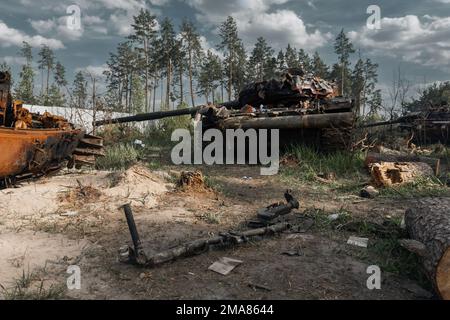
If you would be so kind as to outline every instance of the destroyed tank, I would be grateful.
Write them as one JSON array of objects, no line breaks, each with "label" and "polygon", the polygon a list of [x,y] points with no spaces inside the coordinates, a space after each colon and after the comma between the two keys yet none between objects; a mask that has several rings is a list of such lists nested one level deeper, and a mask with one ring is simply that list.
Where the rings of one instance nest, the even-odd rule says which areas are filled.
[{"label": "destroyed tank", "polygon": [[67,163],[68,167],[80,167],[84,165],[93,165],[96,156],[103,155],[103,140],[99,137],[87,134],[83,129],[77,128],[62,117],[46,112],[42,114],[32,113],[24,107],[22,102],[11,98],[11,78],[9,72],[0,72],[0,189],[13,185],[18,181],[40,177],[56,171],[63,167],[63,163]]},{"label": "destroyed tank", "polygon": [[415,112],[411,112],[394,120],[373,123],[362,126],[366,128],[390,125],[398,125],[399,130],[407,133],[410,137],[410,141],[418,145],[423,145],[435,143],[450,144],[450,107],[447,102],[443,102],[439,105],[433,105],[431,104],[422,111]]},{"label": "destroyed tank", "polygon": [[237,100],[214,105],[210,103],[204,106],[168,111],[163,111],[113,119],[106,119],[95,122],[96,126],[112,123],[122,123],[153,120],[182,115],[193,115],[198,114],[201,118],[204,129],[212,128],[225,129],[280,129],[280,143],[287,145],[300,141],[327,150],[346,149],[349,145],[355,118],[352,101],[338,95],[336,85],[313,75],[306,75],[299,69],[288,69],[279,80],[262,81],[249,84],[240,92]]}]

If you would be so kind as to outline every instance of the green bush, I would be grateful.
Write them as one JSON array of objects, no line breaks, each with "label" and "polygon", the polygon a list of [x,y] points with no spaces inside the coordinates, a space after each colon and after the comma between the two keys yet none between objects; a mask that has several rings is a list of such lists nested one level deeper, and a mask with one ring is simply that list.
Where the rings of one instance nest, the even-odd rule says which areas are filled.
[{"label": "green bush", "polygon": [[96,164],[96,168],[104,170],[117,170],[126,169],[138,161],[140,153],[136,148],[129,144],[118,144],[114,145],[108,146],[105,149],[105,156],[97,158]]}]

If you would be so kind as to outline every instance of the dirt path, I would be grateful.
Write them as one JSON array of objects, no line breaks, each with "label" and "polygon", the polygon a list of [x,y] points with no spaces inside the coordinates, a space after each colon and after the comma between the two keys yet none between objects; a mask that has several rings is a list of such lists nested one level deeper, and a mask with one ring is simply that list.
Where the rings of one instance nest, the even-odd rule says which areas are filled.
[{"label": "dirt path", "polygon": [[[333,234],[317,229],[293,236],[286,234],[226,251],[213,251],[194,257],[181,260],[153,269],[144,269],[118,262],[117,251],[120,246],[131,243],[123,212],[119,207],[125,203],[131,202],[139,232],[146,248],[156,251],[193,239],[238,227],[254,216],[257,209],[282,199],[283,191],[289,186],[300,199],[301,206],[296,215],[315,208],[330,214],[343,211],[376,221],[386,216],[401,217],[407,205],[386,199],[368,200],[350,195],[340,195],[311,188],[306,185],[288,186],[279,176],[267,177],[259,176],[257,167],[213,167],[202,168],[216,192],[193,193],[175,191],[165,172],[152,172],[138,166],[123,173],[93,172],[62,174],[14,189],[0,190],[0,284],[8,288],[9,298],[19,276],[32,273],[30,282],[43,283],[47,290],[56,285],[64,289],[68,275],[66,271],[69,265],[79,265],[81,272],[82,286],[80,290],[62,290],[57,297],[92,299],[341,299],[409,299],[429,297],[415,282],[388,272],[382,272],[382,290],[368,290],[366,284],[368,276],[366,269],[371,263],[365,249],[346,245],[347,234]],[[223,256],[240,259],[244,262],[226,277],[207,270],[208,266]],[[289,256],[281,253],[296,250],[299,256]]]}]

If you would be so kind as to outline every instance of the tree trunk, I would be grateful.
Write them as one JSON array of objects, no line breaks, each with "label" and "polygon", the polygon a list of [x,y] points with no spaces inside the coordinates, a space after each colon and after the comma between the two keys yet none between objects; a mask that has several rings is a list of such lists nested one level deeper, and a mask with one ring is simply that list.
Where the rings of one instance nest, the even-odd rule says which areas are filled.
[{"label": "tree trunk", "polygon": [[163,77],[161,77],[161,81],[159,82],[161,82],[160,93],[160,110],[163,110],[164,93],[164,88]]},{"label": "tree trunk", "polygon": [[124,85],[125,91],[125,112],[128,112],[128,96],[129,92],[128,90],[129,86],[128,79],[128,75],[126,78],[126,81]]},{"label": "tree trunk", "polygon": [[193,86],[193,80],[192,63],[192,53],[190,49],[189,52],[189,72],[190,90],[192,105],[193,108],[195,106],[195,102]]},{"label": "tree trunk", "polygon": [[129,113],[133,113],[132,106],[133,108],[133,102],[132,98],[133,94],[133,73],[130,74],[129,87],[129,104],[128,102],[129,109]]},{"label": "tree trunk", "polygon": [[425,249],[421,256],[421,260],[426,273],[433,285],[436,291],[442,299],[450,300],[450,198],[426,198],[417,201],[412,208],[408,209],[405,214],[405,222],[406,228],[411,238],[423,244]]},{"label": "tree trunk", "polygon": [[385,154],[372,152],[368,152],[365,161],[365,165],[368,166],[371,164],[379,162],[422,162],[427,164],[433,168],[435,175],[438,175],[440,171],[440,159],[421,156],[408,154],[400,154],[396,155],[390,154]]},{"label": "tree trunk", "polygon": [[148,50],[148,46],[147,41],[144,37],[144,47],[146,64],[145,67],[145,106],[144,110],[147,112],[149,112],[149,95],[148,97],[149,89],[149,77],[148,68],[149,62],[148,55],[149,57]]},{"label": "tree trunk", "polygon": [[48,67],[47,72],[46,87],[46,92],[47,98],[48,100],[49,87],[49,83],[50,71],[50,67]]},{"label": "tree trunk", "polygon": [[155,111],[156,99],[157,89],[159,84],[157,79],[155,78],[157,77],[154,77],[153,92],[153,104],[152,109],[154,113]]},{"label": "tree trunk", "polygon": [[180,80],[179,78],[180,84],[180,105],[182,105],[184,101],[183,86],[183,71],[182,62],[180,62],[180,69],[179,74]]},{"label": "tree trunk", "polygon": [[232,90],[233,72],[233,59],[232,50],[230,50],[230,56],[229,69],[229,74],[228,95],[229,101],[231,101]]},{"label": "tree trunk", "polygon": [[170,109],[170,95],[171,89],[170,91],[171,77],[171,61],[169,60],[167,68],[167,74],[166,91],[166,99],[165,104],[166,102],[166,108]]},{"label": "tree trunk", "polygon": [[370,171],[373,181],[376,186],[384,186],[399,185],[413,182],[421,177],[429,177],[434,176],[433,170],[428,164],[420,162],[380,162],[378,163],[374,163],[369,166]]}]

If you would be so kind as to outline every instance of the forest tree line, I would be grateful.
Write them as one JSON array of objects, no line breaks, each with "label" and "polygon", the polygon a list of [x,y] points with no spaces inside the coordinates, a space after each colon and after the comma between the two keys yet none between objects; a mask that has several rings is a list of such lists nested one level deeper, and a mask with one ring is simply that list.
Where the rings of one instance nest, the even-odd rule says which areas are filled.
[{"label": "forest tree line", "polygon": [[[40,47],[37,56],[37,71],[33,67],[33,49],[27,42],[23,42],[20,54],[24,61],[18,78],[14,85],[15,98],[31,104],[65,106],[83,108],[106,108],[111,110],[131,113],[150,112],[161,109],[173,109],[179,107],[193,106],[205,101],[214,103],[233,100],[247,83],[277,78],[285,68],[301,68],[306,72],[336,83],[341,94],[354,100],[358,114],[369,117],[377,117],[382,109],[383,104],[381,92],[376,86],[378,81],[378,64],[358,54],[343,29],[334,40],[334,51],[336,55],[336,62],[330,66],[325,63],[317,51],[312,54],[287,44],[286,48],[276,52],[263,37],[259,37],[252,49],[248,52],[239,36],[236,21],[230,15],[219,27],[219,42],[214,50],[202,47],[202,38],[194,23],[187,19],[183,20],[180,26],[176,27],[169,17],[160,21],[147,10],[142,9],[133,19],[131,34],[118,44],[115,52],[110,53],[106,63],[107,67],[104,73],[106,92],[100,93],[96,92],[96,79],[94,75],[81,71],[76,72],[73,83],[69,85],[64,65],[59,61],[52,50],[46,44]],[[37,73],[40,73],[40,84],[35,83]],[[0,69],[9,69],[4,63]],[[388,117],[397,116],[393,111]]]}]

